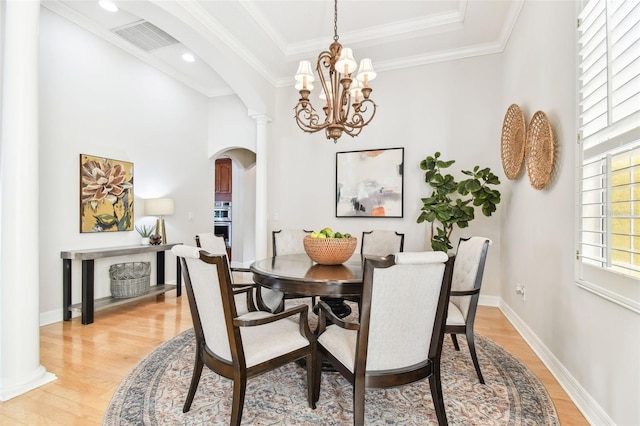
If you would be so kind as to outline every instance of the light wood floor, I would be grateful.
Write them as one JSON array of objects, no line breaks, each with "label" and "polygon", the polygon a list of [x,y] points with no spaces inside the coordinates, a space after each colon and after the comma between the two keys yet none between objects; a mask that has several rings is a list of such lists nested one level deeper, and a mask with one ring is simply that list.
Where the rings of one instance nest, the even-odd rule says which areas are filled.
[{"label": "light wood floor", "polygon": [[[40,332],[41,364],[50,372],[57,376],[57,380],[11,400],[0,403],[0,425],[99,425],[112,395],[123,378],[144,356],[158,345],[192,326],[187,297],[176,298],[172,292],[163,297],[152,298],[97,312],[94,324],[83,326],[79,318],[42,327]],[[496,342],[528,366],[540,379],[547,389],[556,407],[562,425],[587,425],[588,423],[553,377],[500,311],[496,308],[480,307],[476,323],[476,331]]]}]

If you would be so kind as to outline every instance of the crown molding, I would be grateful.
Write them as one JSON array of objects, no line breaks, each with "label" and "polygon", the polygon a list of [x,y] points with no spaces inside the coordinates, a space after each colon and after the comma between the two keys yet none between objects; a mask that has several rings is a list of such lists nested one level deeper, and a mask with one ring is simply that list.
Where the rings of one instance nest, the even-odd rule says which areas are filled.
[{"label": "crown molding", "polygon": [[[364,30],[342,32],[339,37],[348,44],[357,44],[361,46],[374,45],[377,40],[392,39],[401,41],[414,38],[415,33],[427,31],[434,33],[441,33],[449,31],[451,25],[460,24],[464,21],[466,14],[467,0],[459,1],[457,10],[430,15],[402,21],[397,21],[387,24],[368,28]],[[318,51],[327,48],[327,38],[319,38],[302,42],[287,44],[277,29],[273,27],[260,11],[256,8],[252,2],[242,1],[239,3],[251,17],[255,20],[258,25],[267,35],[285,57],[290,57],[305,54],[311,51]]]},{"label": "crown molding", "polygon": [[246,63],[266,80],[275,86],[276,78],[268,70],[266,66],[241,43],[227,31],[221,23],[207,12],[203,7],[193,0],[186,0],[178,2],[181,7],[202,25],[206,29],[209,31],[238,55]]},{"label": "crown molding", "polygon": [[[344,33],[342,37],[350,43],[364,45],[375,44],[376,40],[393,38],[399,40],[408,40],[416,36],[418,32],[430,31],[435,34],[450,31],[452,27],[462,25],[467,14],[467,0],[460,1],[456,10],[376,27],[361,31]],[[507,12],[507,17],[496,41],[454,49],[432,52],[415,56],[376,62],[376,69],[381,72],[504,52],[525,0],[514,0]],[[43,6],[99,37],[122,49],[148,64],[208,97],[226,96],[235,93],[231,88],[217,89],[208,89],[193,79],[168,66],[151,55],[135,47],[111,32],[99,27],[90,20],[57,0],[44,0]],[[252,69],[274,87],[293,86],[293,76],[278,78],[269,71],[266,65],[232,35],[221,23],[194,0],[184,0],[177,3],[187,15],[195,20],[202,28],[200,35],[217,44],[224,44]],[[286,58],[310,51],[320,51],[326,47],[326,39],[297,43],[287,46],[277,30],[271,26],[251,2],[239,1],[241,5],[271,39]]]},{"label": "crown molding", "polygon": [[[479,56],[501,53],[504,49],[505,43],[501,41],[496,42],[480,44],[457,49],[446,50],[392,60],[376,62],[376,68],[377,72],[391,71],[413,67],[474,57]],[[294,76],[278,80],[277,87],[282,87],[293,86],[295,83]]]},{"label": "crown molding", "polygon": [[[524,0],[514,0],[507,13],[507,17],[497,40],[492,42],[474,45],[461,48],[439,51],[411,57],[407,57],[394,60],[376,62],[376,70],[379,72],[389,71],[406,68],[462,59],[491,54],[502,53],[506,47],[524,3]],[[277,87],[285,87],[294,85],[294,78],[293,76],[278,80]],[[458,11],[463,20],[466,12],[466,1],[463,6]],[[453,21],[448,24],[454,24],[459,21]]]}]

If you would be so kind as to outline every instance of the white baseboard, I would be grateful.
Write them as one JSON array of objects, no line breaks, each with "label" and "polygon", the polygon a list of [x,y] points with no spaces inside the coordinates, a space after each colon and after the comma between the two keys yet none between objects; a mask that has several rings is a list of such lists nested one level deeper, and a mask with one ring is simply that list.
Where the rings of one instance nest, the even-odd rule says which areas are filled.
[{"label": "white baseboard", "polygon": [[[63,313],[62,309],[58,309],[50,311],[41,313],[39,320],[40,326],[52,324],[63,320]],[[81,313],[73,312],[71,317],[79,316]]]},{"label": "white baseboard", "polygon": [[504,314],[518,332],[556,379],[590,424],[603,426],[608,425],[616,425],[613,421],[600,406],[587,392],[563,365],[543,343],[527,325],[503,299],[499,298],[499,302],[498,307]]},{"label": "white baseboard", "polygon": [[501,299],[497,296],[490,296],[480,295],[479,297],[478,304],[482,306],[499,307]]}]

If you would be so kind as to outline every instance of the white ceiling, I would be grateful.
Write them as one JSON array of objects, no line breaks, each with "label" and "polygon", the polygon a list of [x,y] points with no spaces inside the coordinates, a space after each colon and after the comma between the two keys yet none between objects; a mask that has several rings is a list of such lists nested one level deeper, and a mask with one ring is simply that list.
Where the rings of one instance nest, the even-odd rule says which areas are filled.
[{"label": "white ceiling", "polygon": [[[120,10],[114,14],[99,7],[97,0],[43,0],[44,6],[178,79],[207,96],[227,95],[234,92],[219,74],[222,58],[204,60],[194,49],[195,45],[225,46],[273,86],[293,85],[293,75],[301,58],[315,62],[320,51],[327,50],[333,40],[334,24],[334,2],[330,0],[182,0],[178,1],[114,0]],[[369,56],[378,72],[430,63],[499,52],[504,48],[524,0],[340,0],[338,4],[338,36],[342,44],[353,49],[356,60]],[[178,39],[179,43],[147,52],[122,39],[110,30],[139,21],[143,18]],[[181,54],[188,51],[196,52],[196,62],[188,63],[181,59]],[[185,23],[190,33],[184,33]]]}]

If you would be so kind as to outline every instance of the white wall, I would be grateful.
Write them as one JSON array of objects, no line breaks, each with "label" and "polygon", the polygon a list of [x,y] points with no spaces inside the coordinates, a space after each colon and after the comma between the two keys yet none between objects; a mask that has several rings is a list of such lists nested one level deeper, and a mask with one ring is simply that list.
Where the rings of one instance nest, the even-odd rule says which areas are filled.
[{"label": "white wall", "polygon": [[[506,111],[511,102],[520,105],[528,122],[537,110],[543,110],[549,118],[557,139],[557,159],[554,176],[548,187],[540,191],[531,188],[525,171],[518,179],[503,184],[505,198],[502,203],[501,256],[502,279],[501,294],[509,309],[524,325],[524,331],[530,333],[554,363],[560,363],[577,382],[568,381],[576,393],[586,392],[584,404],[596,403],[606,414],[597,407],[589,408],[588,418],[595,424],[604,424],[610,420],[620,425],[640,425],[640,369],[640,316],[579,288],[574,284],[574,208],[576,127],[575,74],[575,4],[571,2],[528,2],[524,5],[503,57],[502,110]],[[514,285],[519,282],[526,286],[526,300],[515,294]]]},{"label": "white wall", "polygon": [[[272,135],[269,166],[269,229],[293,228],[320,229],[326,226],[361,237],[362,232],[374,229],[390,229],[405,233],[405,251],[431,250],[428,243],[429,225],[415,223],[422,205],[421,198],[429,196],[431,192],[419,167],[421,160],[439,150],[444,159],[457,160],[449,171],[458,178],[462,178],[461,169],[470,170],[476,165],[490,168],[504,181],[499,155],[501,126],[503,114],[496,91],[500,83],[500,59],[497,54],[469,59],[382,73],[372,83],[372,97],[378,105],[378,110],[371,124],[356,139],[343,135],[336,144],[321,132],[310,135],[302,132],[297,126],[291,112],[299,96],[293,87],[279,89],[276,109],[281,112],[271,125]],[[335,152],[395,147],[404,147],[404,218],[335,218]],[[498,206],[498,212],[488,219],[478,210],[470,228],[454,232],[452,239],[455,247],[460,236],[483,235],[495,241],[489,252],[482,295],[499,295],[500,271],[500,249],[499,227],[502,206]],[[312,92],[311,99],[317,99],[317,94]]]},{"label": "white wall", "polygon": [[209,109],[209,154],[212,158],[221,152],[233,148],[243,148],[256,153],[256,130],[255,121],[249,117],[248,112],[246,107],[238,97],[234,95],[212,98],[208,101]]},{"label": "white wall", "polygon": [[[207,154],[207,101],[205,97],[42,7],[41,15],[40,98],[40,160],[34,159],[34,167],[40,167],[40,302],[41,322],[59,321],[62,317],[62,272],[61,251],[138,244],[140,236],[135,231],[91,234],[79,232],[79,153],[134,162],[135,223],[156,223],[154,218],[142,216],[142,199],[167,196],[175,199],[175,215],[165,217],[168,241],[194,244],[193,236],[204,229],[211,229],[212,167]],[[110,295],[108,269],[111,263],[146,259],[154,263],[156,257],[150,254],[126,258],[118,257],[96,260],[96,297]],[[73,262],[73,304],[80,301],[80,262]],[[175,282],[175,257],[167,253],[167,282]],[[155,283],[155,272],[150,279]]]}]

